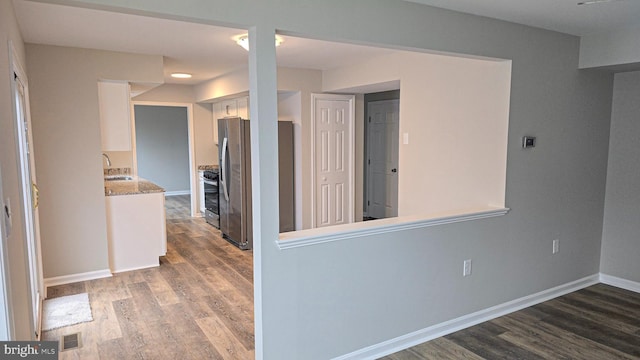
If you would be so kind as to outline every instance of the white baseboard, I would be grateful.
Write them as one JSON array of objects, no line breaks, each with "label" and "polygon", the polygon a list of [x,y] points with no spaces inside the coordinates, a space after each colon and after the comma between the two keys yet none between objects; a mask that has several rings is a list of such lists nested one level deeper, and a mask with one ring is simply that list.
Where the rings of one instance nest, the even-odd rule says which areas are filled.
[{"label": "white baseboard", "polygon": [[44,279],[45,293],[45,299],[47,296],[47,291],[48,287],[66,284],[102,278],[110,277],[113,275],[109,269],[105,269],[101,270],[83,273],[75,274],[68,275]]},{"label": "white baseboard", "polygon": [[599,273],[565,284],[482,310],[426,328],[377,344],[334,358],[334,360],[376,359],[408,348],[483,322],[526,308],[598,283],[602,277]]},{"label": "white baseboard", "polygon": [[599,280],[600,278],[600,282],[609,285],[631,291],[638,293],[640,293],[640,283],[634,281],[628,280],[621,278],[600,273]]},{"label": "white baseboard", "polygon": [[185,195],[189,195],[191,194],[190,190],[184,190],[182,191],[167,191],[165,192],[165,196],[170,196]]},{"label": "white baseboard", "polygon": [[[114,274],[132,271],[140,270],[157,267],[160,266],[158,262],[157,266],[156,264],[152,265],[146,265],[134,267],[119,269],[114,271]],[[164,256],[167,254],[165,253],[165,254],[159,256]]]}]

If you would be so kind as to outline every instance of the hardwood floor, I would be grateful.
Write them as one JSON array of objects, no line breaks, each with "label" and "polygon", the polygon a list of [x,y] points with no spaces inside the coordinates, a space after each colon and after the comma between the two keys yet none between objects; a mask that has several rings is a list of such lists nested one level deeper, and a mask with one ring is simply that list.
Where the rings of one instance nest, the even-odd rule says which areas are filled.
[{"label": "hardwood floor", "polygon": [[166,218],[169,220],[177,220],[190,218],[190,203],[191,199],[190,195],[176,195],[172,196],[168,196],[165,198]]},{"label": "hardwood floor", "polygon": [[94,321],[43,332],[43,340],[59,340],[61,336],[81,332],[82,347],[59,353],[61,359],[254,359],[252,252],[240,250],[221,238],[218,230],[205,223],[203,218],[188,218],[189,197],[174,196],[166,198],[168,250],[159,267],[117,274],[110,278],[100,279],[48,288],[49,298],[85,292],[89,293]]},{"label": "hardwood floor", "polygon": [[[159,267],[117,274],[113,277],[48,288],[49,298],[85,292],[89,293],[94,321],[44,332],[43,340],[59,340],[61,336],[81,332],[82,347],[60,353],[60,359],[254,359],[252,252],[238,249],[221,238],[219,231],[204,222],[203,218],[189,218],[189,196],[172,196],[166,200],[167,216],[168,250]],[[640,294],[599,284],[481,324],[382,358],[386,360],[469,359],[640,359]]]},{"label": "hardwood floor", "polygon": [[383,360],[458,359],[640,359],[640,294],[601,284],[590,287],[505,316],[483,323],[382,358]]}]

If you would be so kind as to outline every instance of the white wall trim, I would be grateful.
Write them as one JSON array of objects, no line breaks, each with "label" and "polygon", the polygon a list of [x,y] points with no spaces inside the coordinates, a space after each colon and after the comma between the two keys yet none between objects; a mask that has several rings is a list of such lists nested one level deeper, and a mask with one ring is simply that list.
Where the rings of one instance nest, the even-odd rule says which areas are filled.
[{"label": "white wall trim", "polygon": [[365,222],[361,222],[325,228],[311,229],[293,232],[281,233],[277,242],[279,249],[283,250],[325,243],[334,241],[347,240],[359,237],[382,234],[392,232],[424,228],[434,226],[502,216],[509,212],[510,208],[498,208],[467,212],[463,214],[456,214],[433,217],[415,218],[417,217],[405,217],[391,218]]},{"label": "white wall trim", "polygon": [[159,267],[159,265],[154,265],[148,266],[150,265],[147,265],[143,266],[139,266],[121,269],[117,270],[118,271],[113,272],[113,274],[117,274],[120,273],[146,269],[155,268]]},{"label": "white wall trim", "polygon": [[599,279],[601,283],[624,289],[638,293],[640,293],[640,282],[637,282],[617,277],[601,273],[600,272]]},{"label": "white wall trim", "polygon": [[182,190],[180,191],[167,191],[165,192],[165,196],[173,196],[186,195],[190,195],[192,191],[188,190]]},{"label": "white wall trim", "polygon": [[111,271],[107,269],[88,272],[80,273],[55,277],[49,278],[44,278],[45,292],[45,297],[47,297],[47,291],[48,287],[66,284],[97,279],[111,277],[112,275]]},{"label": "white wall trim", "polygon": [[514,300],[454,319],[377,344],[334,358],[334,360],[371,359],[376,359],[408,348],[451,333],[537,304],[581,289],[599,283],[600,275],[596,274],[590,276]]}]

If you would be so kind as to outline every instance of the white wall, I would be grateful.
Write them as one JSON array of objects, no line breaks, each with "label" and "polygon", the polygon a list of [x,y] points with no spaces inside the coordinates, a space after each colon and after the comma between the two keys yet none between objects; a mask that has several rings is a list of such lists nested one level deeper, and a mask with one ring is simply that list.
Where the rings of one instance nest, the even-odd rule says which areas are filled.
[{"label": "white wall", "polygon": [[317,70],[282,68],[277,69],[277,89],[280,91],[296,91],[300,92],[300,112],[301,116],[299,120],[294,122],[294,138],[296,143],[295,160],[296,164],[295,168],[296,172],[295,176],[296,186],[296,209],[301,209],[302,219],[296,219],[298,229],[307,229],[312,226],[311,205],[311,164],[309,160],[312,155],[312,149],[308,146],[311,142],[311,131],[310,127],[311,119],[311,93],[321,92],[322,80],[322,73]]},{"label": "white wall", "polygon": [[202,83],[195,86],[195,94],[197,102],[206,102],[232,95],[235,95],[248,92],[249,88],[248,70],[244,68],[239,70],[229,73],[208,81]]},{"label": "white wall", "polygon": [[640,115],[640,72],[616,73],[614,85],[609,154],[602,246],[601,271],[606,274],[637,282],[640,282],[640,244],[638,237],[640,226],[637,220],[637,216],[640,211],[640,193],[637,186],[640,181],[640,149],[637,144],[640,136],[640,123],[638,119]]},{"label": "white wall", "polygon": [[640,24],[636,22],[616,31],[590,34],[583,36],[580,43],[580,54],[579,67],[584,69],[587,68],[608,67],[624,69],[628,71],[632,69],[636,70],[640,69]]},{"label": "white wall", "polygon": [[493,206],[500,207],[504,206],[511,65],[509,61],[480,60],[438,55],[399,52],[395,54],[367,60],[355,66],[330,70],[323,73],[323,90],[329,92],[356,88],[373,83],[400,82],[400,135],[409,135],[409,145],[400,141],[398,174],[399,180],[398,216],[432,214]]},{"label": "white wall", "polygon": [[[577,70],[579,39],[571,36],[397,0],[326,0],[322,2],[223,0],[173,2],[166,0],[79,0],[75,4],[157,14],[168,17],[251,27],[253,46],[251,73],[252,119],[265,120],[252,122],[252,155],[252,168],[263,182],[254,184],[254,237],[257,358],[274,359],[325,359],[335,357],[470,313],[595,274],[599,269],[612,86],[611,74]],[[401,230],[281,251],[277,245],[277,204],[272,190],[277,187],[276,176],[266,176],[277,160],[266,156],[274,152],[278,143],[268,136],[275,134],[277,84],[273,30],[323,39],[463,53],[512,60],[509,138],[507,158],[506,203],[512,210],[504,217],[421,229]],[[526,134],[539,137],[535,151],[520,150],[519,138]],[[459,274],[463,259],[473,258],[474,275],[464,278]],[[551,255],[551,240],[559,237],[561,253]]]},{"label": "white wall", "polygon": [[163,81],[162,57],[62,47],[27,44],[27,61],[30,79],[32,122],[36,168],[39,180],[40,194],[40,214],[44,278],[50,278],[109,269],[107,248],[105,207],[98,102],[97,81],[102,79],[158,83]]},{"label": "white wall", "polygon": [[133,163],[133,151],[103,151],[109,158],[111,166],[107,165],[106,159],[103,159],[103,168],[105,169],[112,168],[110,169],[121,168],[129,168],[132,172],[135,167]]},{"label": "white wall", "polygon": [[24,230],[24,213],[20,191],[20,182],[17,152],[15,115],[13,105],[14,96],[11,91],[12,73],[9,61],[9,41],[12,42],[21,66],[26,69],[24,44],[15,18],[13,6],[11,1],[0,1],[0,140],[0,166],[2,178],[2,191],[3,197],[0,201],[3,210],[7,199],[10,204],[12,214],[11,233],[6,239],[2,237],[4,250],[6,254],[7,274],[10,287],[7,289],[10,296],[11,306],[10,310],[13,316],[15,327],[14,340],[30,340],[34,338],[30,318],[30,299],[29,280],[27,271],[26,244],[26,236]]}]

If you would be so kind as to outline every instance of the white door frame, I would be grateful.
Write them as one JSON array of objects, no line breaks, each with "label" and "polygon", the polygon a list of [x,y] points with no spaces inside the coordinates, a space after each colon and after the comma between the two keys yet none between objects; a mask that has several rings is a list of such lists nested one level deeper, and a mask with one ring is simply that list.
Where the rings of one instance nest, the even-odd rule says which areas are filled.
[{"label": "white door frame", "polygon": [[189,154],[190,197],[190,211],[192,217],[197,217],[199,213],[197,202],[198,200],[198,177],[195,156],[195,145],[193,111],[193,104],[189,103],[159,102],[151,101],[132,101],[131,106],[131,113],[132,152],[134,172],[137,176],[137,160],[136,143],[135,120],[135,105],[152,106],[179,107],[187,107],[188,132]]},{"label": "white door frame", "polygon": [[[24,112],[19,107],[14,96],[12,103],[16,128],[16,149],[19,162],[19,171],[21,190],[21,198],[23,206],[23,226],[25,233],[27,256],[26,269],[30,282],[29,286],[31,302],[29,316],[36,338],[40,338],[41,305],[45,293],[43,277],[40,239],[39,222],[39,216],[37,208],[37,187],[35,181],[36,176],[30,113],[28,83],[27,77],[16,54],[13,43],[9,42],[9,47],[13,80],[11,84],[12,96],[17,95],[19,90],[17,86],[18,81],[23,90],[22,97]],[[25,152],[29,153],[26,157]]]},{"label": "white door frame", "polygon": [[5,226],[5,219],[10,220],[5,212],[5,205],[3,191],[1,165],[0,168],[0,202],[2,215],[0,215],[0,302],[0,341],[9,341],[14,339],[14,326],[13,315],[10,310],[12,307],[10,293],[11,286],[10,282],[8,266],[8,252],[7,247],[8,235],[8,230]]},{"label": "white door frame", "polygon": [[350,164],[349,169],[349,190],[348,201],[350,205],[347,214],[349,223],[354,222],[355,216],[355,95],[320,93],[312,93],[311,96],[311,184],[311,208],[312,228],[316,228],[316,166],[315,155],[316,143],[315,139],[316,135],[316,104],[317,100],[329,100],[348,101],[350,110],[350,121],[349,128],[350,134],[348,151]]},{"label": "white door frame", "polygon": [[[371,117],[370,106],[375,103],[388,102],[398,102],[398,129],[399,131],[399,99],[387,99],[383,100],[368,101],[366,104],[367,114],[368,119],[364,119],[367,123],[366,131],[365,135],[366,143],[365,161],[366,169],[365,173],[366,175],[366,181],[364,194],[364,202],[367,204],[365,208],[364,215],[370,216],[369,211],[370,206],[369,203],[371,199],[372,184],[371,167],[369,163],[369,159],[371,159],[371,142],[370,140],[372,128],[368,121]],[[396,201],[396,213],[397,211],[398,204]],[[400,160],[396,157],[396,162],[398,162]],[[399,151],[399,141],[398,143],[398,147],[397,151]],[[396,163],[396,170],[398,168],[398,164]],[[400,136],[398,131],[398,141]],[[399,190],[396,186],[396,192]],[[396,198],[398,196],[396,193]]]}]

